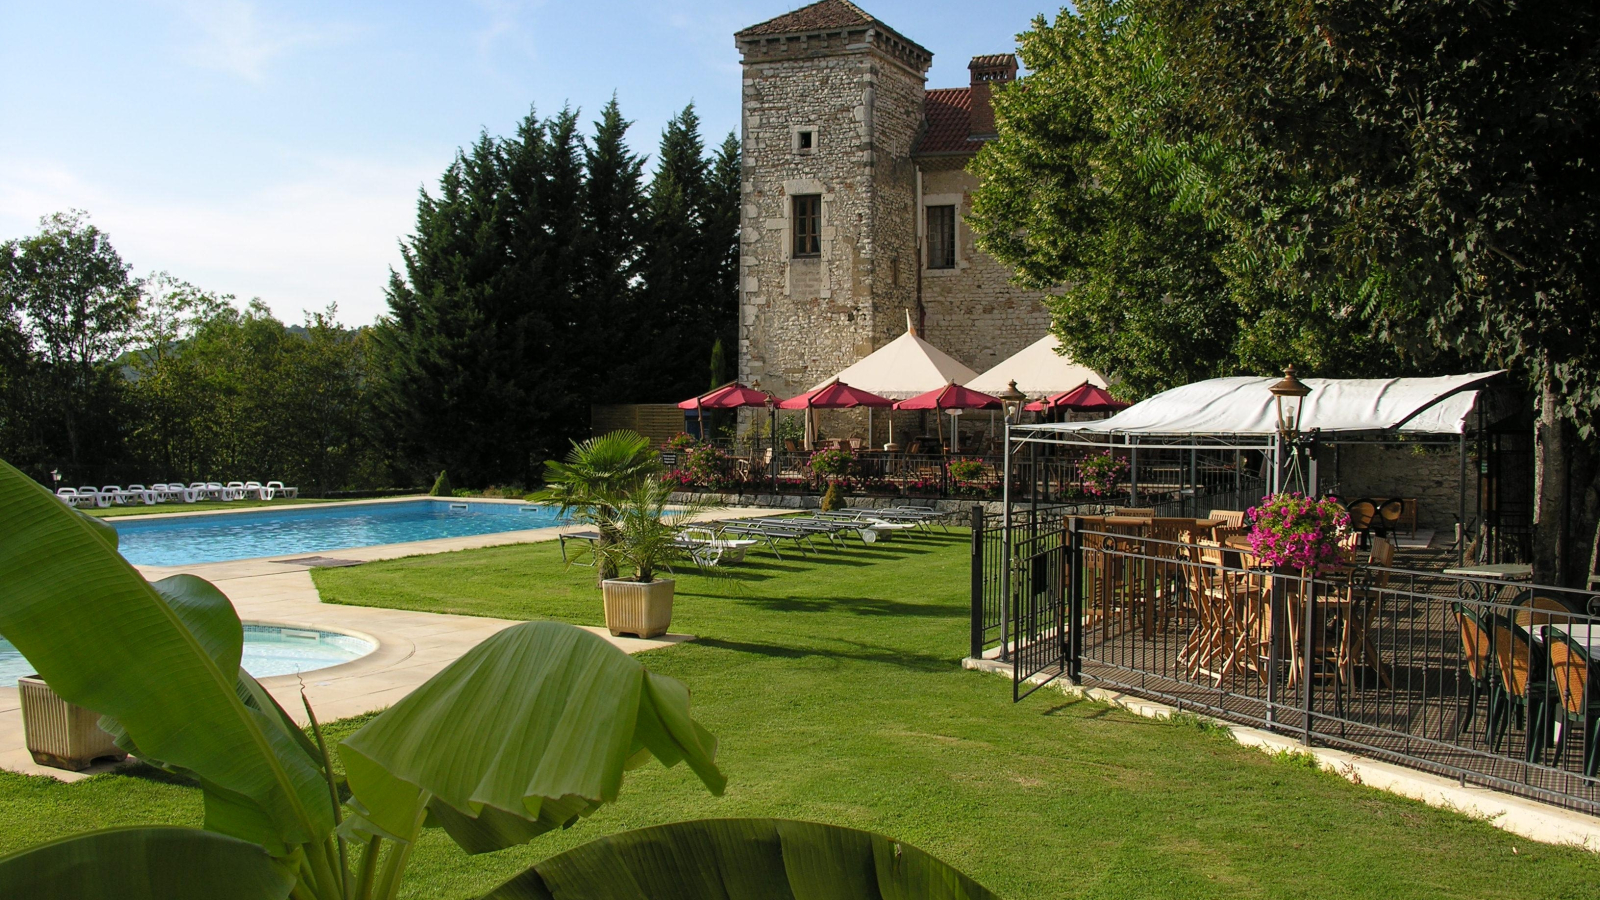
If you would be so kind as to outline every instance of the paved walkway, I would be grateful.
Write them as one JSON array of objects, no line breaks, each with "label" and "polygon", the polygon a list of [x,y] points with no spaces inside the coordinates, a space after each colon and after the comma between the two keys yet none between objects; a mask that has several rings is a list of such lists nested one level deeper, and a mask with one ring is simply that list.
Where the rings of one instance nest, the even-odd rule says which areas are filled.
[{"label": "paved walkway", "polygon": [[[231,599],[242,620],[350,632],[375,641],[379,648],[358,660],[305,674],[262,678],[262,683],[297,721],[305,720],[299,693],[302,687],[322,722],[386,708],[486,638],[518,622],[510,620],[321,603],[307,566],[286,561],[311,556],[303,554],[177,567],[136,567],[151,581],[184,571],[210,580]],[[501,545],[551,541],[566,531],[583,530],[575,526],[560,527],[329,551],[316,556],[364,562]],[[78,773],[36,765],[27,750],[16,688],[0,688],[0,768],[72,781],[115,767],[106,763]],[[588,628],[631,654],[691,640],[694,636],[670,633],[654,640],[613,637],[604,628]],[[717,510],[715,518],[749,517],[782,511],[758,509]]]}]

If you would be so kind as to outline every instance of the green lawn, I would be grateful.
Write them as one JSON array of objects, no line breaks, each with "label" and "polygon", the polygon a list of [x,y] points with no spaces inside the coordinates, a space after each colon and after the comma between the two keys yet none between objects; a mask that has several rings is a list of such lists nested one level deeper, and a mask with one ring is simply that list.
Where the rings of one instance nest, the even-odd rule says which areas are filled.
[{"label": "green lawn", "polygon": [[[566,832],[543,836],[528,847],[470,858],[434,831],[419,846],[407,897],[468,898],[537,859],[612,831],[692,817],[766,815],[812,819],[886,832],[941,856],[1008,898],[1502,898],[1592,898],[1600,881],[1600,856],[1532,843],[1483,824],[1314,771],[1302,759],[1270,757],[1190,722],[1158,723],[1047,690],[1014,706],[1005,680],[959,669],[966,633],[966,538],[952,534],[830,552],[819,560],[777,562],[756,553],[739,581],[681,577],[673,630],[695,633],[701,640],[641,656],[651,669],[683,680],[694,692],[694,714],[721,739],[719,762],[731,779],[725,796],[713,799],[682,766],[668,771],[653,763],[630,774],[620,801]],[[598,625],[602,620],[592,569],[564,570],[554,545],[540,544],[478,550],[313,572],[326,600]],[[91,825],[138,821],[198,822],[196,790],[136,774],[104,776],[74,785],[0,775],[0,852]]]},{"label": "green lawn", "polygon": [[222,509],[242,509],[256,507],[285,507],[306,504],[341,502],[337,500],[306,498],[292,499],[276,499],[270,500],[246,499],[231,501],[199,501],[192,503],[170,502],[149,506],[143,504],[86,509],[82,511],[101,518],[140,515],[183,513]]}]

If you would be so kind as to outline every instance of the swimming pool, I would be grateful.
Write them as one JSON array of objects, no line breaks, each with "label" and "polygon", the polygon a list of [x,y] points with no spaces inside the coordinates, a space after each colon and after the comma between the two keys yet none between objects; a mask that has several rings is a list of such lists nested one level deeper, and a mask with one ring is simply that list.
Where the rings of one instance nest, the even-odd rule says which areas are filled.
[{"label": "swimming pool", "polygon": [[[260,678],[309,672],[359,659],[377,649],[374,642],[354,635],[288,626],[245,622],[242,667],[253,676]],[[35,670],[12,644],[0,637],[0,687],[14,687],[17,679],[33,674]]]},{"label": "swimming pool", "polygon": [[543,505],[421,499],[395,502],[338,504],[208,515],[175,516],[142,521],[110,519],[119,534],[119,550],[130,562],[143,565],[170,566],[296,554],[310,554],[339,549],[542,528],[566,523],[553,507]]}]

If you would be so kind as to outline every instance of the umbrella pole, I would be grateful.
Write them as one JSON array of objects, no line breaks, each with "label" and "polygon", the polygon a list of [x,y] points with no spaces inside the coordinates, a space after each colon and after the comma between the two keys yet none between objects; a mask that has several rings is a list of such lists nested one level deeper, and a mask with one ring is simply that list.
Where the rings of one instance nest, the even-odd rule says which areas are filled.
[{"label": "umbrella pole", "polygon": [[959,453],[959,423],[956,416],[952,415],[952,430],[951,451],[953,455]]},{"label": "umbrella pole", "polygon": [[867,424],[866,449],[871,450],[873,446],[873,407],[867,407]]}]

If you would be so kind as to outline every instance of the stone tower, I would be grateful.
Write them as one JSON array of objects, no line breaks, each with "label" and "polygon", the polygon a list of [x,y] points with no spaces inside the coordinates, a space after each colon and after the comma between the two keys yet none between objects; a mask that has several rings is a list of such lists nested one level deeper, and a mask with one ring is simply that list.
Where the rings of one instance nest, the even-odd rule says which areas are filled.
[{"label": "stone tower", "polygon": [[933,55],[846,0],[824,0],[736,33],[743,60],[740,376],[782,396],[797,394],[864,356],[905,330],[907,312],[917,310],[917,171],[911,155],[923,128],[925,79]]}]

